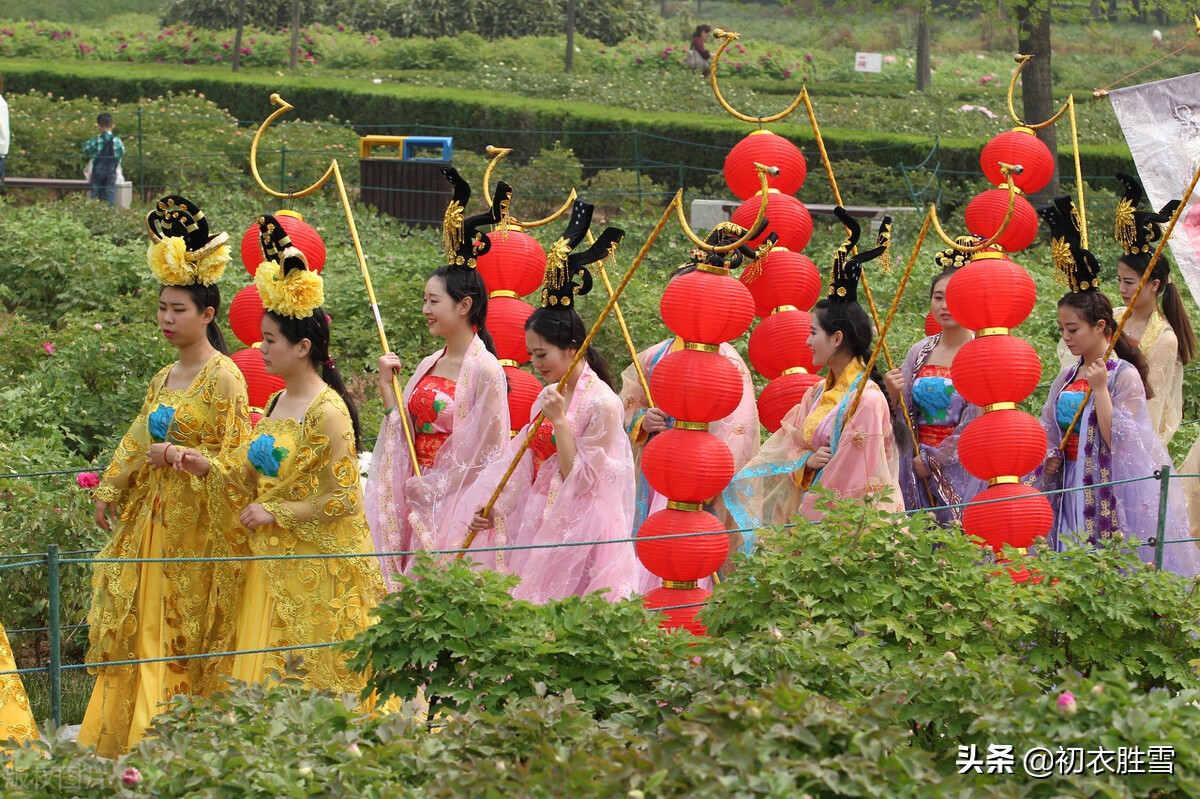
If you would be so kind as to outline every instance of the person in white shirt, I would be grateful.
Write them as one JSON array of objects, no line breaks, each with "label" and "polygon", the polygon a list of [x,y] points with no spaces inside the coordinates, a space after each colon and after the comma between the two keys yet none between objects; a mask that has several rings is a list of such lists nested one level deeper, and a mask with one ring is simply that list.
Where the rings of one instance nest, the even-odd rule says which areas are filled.
[{"label": "person in white shirt", "polygon": [[8,106],[3,97],[3,76],[0,74],[0,190],[2,190],[4,185],[5,167],[5,162],[10,146],[10,136],[9,115]]}]

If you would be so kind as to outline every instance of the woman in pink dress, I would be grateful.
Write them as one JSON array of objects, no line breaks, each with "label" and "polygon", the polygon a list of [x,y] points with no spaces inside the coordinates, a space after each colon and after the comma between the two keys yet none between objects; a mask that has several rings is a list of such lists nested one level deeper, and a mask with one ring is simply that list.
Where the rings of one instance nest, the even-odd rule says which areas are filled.
[{"label": "woman in pink dress", "polygon": [[[539,602],[604,590],[610,599],[626,598],[649,579],[628,539],[632,528],[635,490],[632,452],[623,424],[622,402],[614,390],[611,369],[599,352],[589,347],[585,361],[572,372],[562,393],[557,387],[588,331],[574,307],[574,296],[589,292],[592,280],[585,266],[603,258],[623,234],[610,228],[586,252],[566,255],[586,234],[593,206],[577,201],[568,230],[551,249],[541,306],[526,322],[526,341],[535,367],[549,383],[534,403],[533,414],[544,414],[535,435],[489,515],[476,515],[471,528],[492,531],[478,540],[497,544],[530,545],[538,548],[510,551],[507,569],[522,578],[513,592],[516,598]],[[511,442],[507,454],[491,466],[477,485],[475,506],[482,509],[529,432],[528,425]]]},{"label": "woman in pink dress", "polygon": [[[850,233],[835,256],[827,298],[817,303],[812,312],[812,331],[808,340],[817,366],[827,366],[827,377],[809,389],[800,403],[785,415],[780,429],[763,446],[758,455],[734,477],[723,498],[739,529],[787,523],[797,512],[813,522],[823,517],[824,503],[814,488],[819,487],[831,492],[836,499],[853,498],[883,510],[903,510],[893,416],[878,371],[865,372],[871,354],[873,333],[870,319],[857,302],[857,287],[863,264],[883,254],[889,232],[890,219],[881,227],[879,247],[850,257],[858,238],[859,224],[839,206],[836,213]],[[752,551],[754,533],[745,533],[744,551]],[[853,401],[863,381],[867,382],[854,412]]]},{"label": "woman in pink dress", "polygon": [[[444,339],[447,346],[422,360],[405,387],[402,402],[398,404],[391,385],[392,374],[402,368],[398,357],[392,352],[380,358],[380,385],[386,411],[373,456],[366,491],[367,516],[377,552],[451,549],[462,545],[476,507],[463,503],[483,468],[503,452],[509,427],[505,376],[486,326],[488,292],[475,267],[477,258],[491,246],[487,237],[476,232],[483,226],[497,223],[508,204],[512,188],[499,182],[489,213],[462,219],[471,190],[453,168],[442,170],[454,186],[454,197],[446,213],[444,235],[446,264],[435,270],[425,286],[423,311],[432,334]],[[410,556],[384,556],[384,572],[393,588],[392,575],[409,571],[413,560]],[[400,413],[408,413],[421,474],[415,474]],[[488,568],[503,567],[498,553],[472,553],[473,558]]]}]

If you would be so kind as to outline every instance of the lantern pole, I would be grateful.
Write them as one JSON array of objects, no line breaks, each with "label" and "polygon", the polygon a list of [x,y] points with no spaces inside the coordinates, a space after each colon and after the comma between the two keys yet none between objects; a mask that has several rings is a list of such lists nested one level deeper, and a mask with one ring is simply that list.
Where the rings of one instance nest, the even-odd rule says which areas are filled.
[{"label": "lantern pole", "polygon": [[[614,310],[623,338],[630,353],[639,382],[645,394],[648,407],[655,407],[649,386],[648,379],[619,304],[614,304]],[[598,270],[603,283],[609,296],[613,297],[614,289],[605,267],[605,258],[598,263]],[[587,236],[589,244],[594,243],[594,237],[589,229]],[[615,253],[610,253],[609,257],[615,258]]]},{"label": "lantern pole", "polygon": [[[1105,357],[1106,361],[1112,354],[1136,303],[1169,240],[1178,221],[1181,217],[1200,179],[1200,168],[1198,168],[1173,214],[1130,300],[1106,348]],[[1066,441],[1080,421],[1084,408],[1092,394],[1090,383],[1071,422],[1062,432],[1062,442]]]},{"label": "lantern pole", "polygon": [[1034,56],[1030,54],[1019,54],[1013,57],[1018,65],[1011,75],[1006,97],[1007,107],[1011,118],[1017,126],[1028,128],[1035,131],[1049,126],[1061,119],[1065,113],[1069,117],[1071,130],[1073,158],[1078,199],[1076,205],[1079,215],[1079,224],[1081,235],[1081,244],[1084,249],[1088,249],[1088,238],[1085,203],[1078,131],[1075,109],[1075,102],[1073,94],[1069,95],[1063,106],[1053,115],[1041,123],[1027,123],[1015,111],[1014,96],[1019,76]]},{"label": "lantern pole", "polygon": [[[617,302],[651,247],[668,223],[674,212],[683,223],[683,192],[680,188],[670,202],[595,321],[557,385],[560,392],[564,389],[572,373],[585,356],[601,325],[616,306]],[[543,418],[543,414],[539,412],[528,425],[528,432],[487,503],[478,514],[485,517],[491,513],[503,490],[531,443]],[[702,242],[707,250],[726,252],[737,248],[750,239],[761,224],[766,214],[768,194],[765,190],[768,176],[777,173],[777,168],[756,164],[764,189],[761,193],[761,201],[756,220],[743,237],[732,245],[714,246]],[[471,529],[455,559],[461,560],[479,533]],[[694,236],[686,226],[684,231]]]},{"label": "lantern pole", "polygon": [[[886,351],[885,337],[892,323],[900,301],[914,267],[922,245],[932,224],[933,210],[932,205],[926,215],[915,245],[902,276],[884,323],[879,329],[878,338],[868,361],[846,418],[851,419],[856,411],[880,351]],[[912,420],[902,402],[905,418],[912,429]]]},{"label": "lantern pole", "polygon": [[[259,187],[269,195],[277,198],[289,200],[311,194],[324,185],[332,176],[338,189],[339,196],[348,224],[354,251],[359,264],[382,348],[385,353],[391,352],[386,335],[366,260],[359,237],[352,210],[337,160],[333,159],[330,165],[319,179],[308,187],[293,192],[279,192],[268,187],[262,179],[257,166],[257,152],[260,139],[275,119],[294,108],[274,92],[270,98],[270,103],[281,108],[271,113],[258,128],[251,142],[250,165],[252,174]],[[398,410],[415,476],[421,476],[421,471],[416,454],[414,437],[406,409],[399,406]],[[393,372],[391,379],[393,391],[399,404],[403,405],[403,393],[400,387],[397,375]]]}]

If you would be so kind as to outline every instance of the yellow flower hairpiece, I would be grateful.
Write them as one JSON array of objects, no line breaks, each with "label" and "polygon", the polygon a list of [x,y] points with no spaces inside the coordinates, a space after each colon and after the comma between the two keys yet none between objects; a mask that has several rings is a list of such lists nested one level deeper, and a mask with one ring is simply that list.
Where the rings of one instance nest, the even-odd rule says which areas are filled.
[{"label": "yellow flower hairpiece", "polygon": [[294,269],[283,275],[279,264],[272,261],[266,261],[258,267],[255,276],[255,283],[264,307],[268,310],[293,319],[306,319],[324,302],[323,282],[318,273],[304,269]]},{"label": "yellow flower hairpiece", "polygon": [[153,276],[164,286],[184,286],[196,284],[210,286],[218,282],[230,260],[230,247],[223,243],[213,248],[206,248],[194,252],[187,249],[185,240],[181,237],[168,236],[151,243],[147,253],[148,264]]}]

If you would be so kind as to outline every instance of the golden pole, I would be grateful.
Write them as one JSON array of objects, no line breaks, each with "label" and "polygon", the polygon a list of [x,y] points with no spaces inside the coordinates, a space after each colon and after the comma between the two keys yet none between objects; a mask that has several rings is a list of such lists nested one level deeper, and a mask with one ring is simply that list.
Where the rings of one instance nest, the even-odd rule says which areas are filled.
[{"label": "golden pole", "polygon": [[[250,161],[251,172],[258,186],[273,197],[287,199],[307,196],[323,186],[330,178],[334,178],[349,227],[353,246],[362,274],[381,345],[385,353],[391,352],[387,339],[370,275],[355,223],[352,210],[336,158],[318,180],[306,188],[291,192],[279,192],[268,187],[262,179],[257,167],[257,152],[260,139],[273,120],[294,108],[275,93],[269,98],[272,104],[280,106],[260,126],[252,139]],[[414,472],[418,477],[421,473],[416,453],[414,438],[397,375],[393,372],[391,380]]]},{"label": "golden pole", "polygon": [[[900,301],[919,254],[923,242],[930,228],[933,210],[931,206],[918,235],[918,239],[907,264],[883,325],[879,328],[878,339],[869,359],[846,418],[848,420],[852,418],[857,408],[867,384],[870,380],[870,375],[880,351],[886,352],[885,337],[892,323]],[[908,414],[907,408],[904,409],[906,421],[912,426],[911,418]]]},{"label": "golden pole", "polygon": [[[1178,206],[1175,210],[1129,302],[1124,313],[1119,321],[1106,349],[1105,361],[1111,356],[1135,305],[1155,266],[1167,244],[1176,224],[1181,217],[1200,179],[1200,168],[1194,174]],[[1084,409],[1092,393],[1090,383],[1070,424],[1063,430],[1061,439],[1064,443],[1080,421]]]},{"label": "golden pole", "polygon": [[[647,376],[640,360],[639,355],[624,318],[623,313],[619,305],[614,305],[614,312],[627,347],[631,355],[633,365],[646,397],[647,407],[654,407]],[[598,270],[603,283],[609,296],[613,296],[614,290],[604,264],[605,258],[598,263]],[[587,236],[589,244],[594,243],[594,237],[589,229]]]}]

